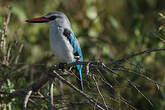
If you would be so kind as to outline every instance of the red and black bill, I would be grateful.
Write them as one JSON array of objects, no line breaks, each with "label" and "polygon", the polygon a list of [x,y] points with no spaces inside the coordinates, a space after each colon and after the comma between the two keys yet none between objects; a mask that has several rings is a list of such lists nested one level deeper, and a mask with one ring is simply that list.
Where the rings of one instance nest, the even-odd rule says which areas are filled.
[{"label": "red and black bill", "polygon": [[44,17],[40,17],[38,18],[34,18],[26,20],[26,22],[31,23],[42,23],[49,22],[49,19]]}]

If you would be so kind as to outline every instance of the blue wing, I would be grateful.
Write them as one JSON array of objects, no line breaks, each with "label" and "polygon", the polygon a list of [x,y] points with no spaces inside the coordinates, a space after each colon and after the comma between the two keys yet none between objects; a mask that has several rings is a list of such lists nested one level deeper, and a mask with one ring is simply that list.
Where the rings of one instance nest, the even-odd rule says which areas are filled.
[{"label": "blue wing", "polygon": [[[79,61],[83,61],[82,51],[81,50],[80,45],[73,32],[65,29],[64,31],[64,35],[67,36],[68,39],[73,48],[74,57],[75,56],[79,56],[79,58],[80,56]],[[76,65],[76,69],[79,71],[81,84],[81,88],[83,91],[83,83],[81,70],[82,70],[83,65]],[[75,57],[74,61],[76,62],[77,60]]]}]

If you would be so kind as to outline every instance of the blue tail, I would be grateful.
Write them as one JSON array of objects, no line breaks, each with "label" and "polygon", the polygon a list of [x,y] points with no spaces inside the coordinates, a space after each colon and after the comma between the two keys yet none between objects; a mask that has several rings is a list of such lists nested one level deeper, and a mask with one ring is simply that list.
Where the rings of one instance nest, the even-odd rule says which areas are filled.
[{"label": "blue tail", "polygon": [[[65,35],[66,34],[69,33],[67,38],[68,38],[71,45],[72,45],[73,49],[74,56],[78,56],[81,58],[77,59],[75,57],[74,61],[75,63],[78,59],[78,61],[83,61],[83,57],[79,42],[78,41],[75,36],[73,32],[72,33],[72,29],[71,31],[65,29],[65,33],[66,31]],[[76,67],[76,72],[79,73],[79,79],[78,80],[80,81],[78,81],[81,87],[81,90],[83,90],[83,83],[81,70],[82,70],[83,65],[76,65],[75,69]]]},{"label": "blue tail", "polygon": [[82,91],[83,89],[83,82],[81,70],[82,70],[82,65],[77,65],[76,67],[76,71],[79,72],[79,77],[78,82],[81,88]]}]

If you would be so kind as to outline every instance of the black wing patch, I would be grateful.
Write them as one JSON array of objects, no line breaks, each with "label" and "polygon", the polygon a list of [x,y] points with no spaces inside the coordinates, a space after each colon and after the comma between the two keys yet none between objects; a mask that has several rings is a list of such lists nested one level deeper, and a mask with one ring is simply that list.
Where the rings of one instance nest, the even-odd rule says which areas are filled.
[{"label": "black wing patch", "polygon": [[67,36],[67,38],[71,44],[70,36],[71,32],[71,31],[65,28],[63,34],[66,38]]}]

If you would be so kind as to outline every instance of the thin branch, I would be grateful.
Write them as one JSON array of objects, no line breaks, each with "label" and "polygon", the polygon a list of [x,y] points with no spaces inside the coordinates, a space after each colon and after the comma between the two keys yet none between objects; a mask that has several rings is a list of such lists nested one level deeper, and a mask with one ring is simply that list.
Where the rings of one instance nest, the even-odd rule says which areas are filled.
[{"label": "thin branch", "polygon": [[139,93],[149,102],[151,106],[153,106],[152,102],[139,90],[136,86],[137,85],[133,84],[130,80],[127,80]]},{"label": "thin branch", "polygon": [[140,52],[134,53],[130,55],[128,55],[113,61],[108,64],[113,64],[122,62],[131,58],[137,56],[144,54],[153,53],[151,52],[156,52],[165,51],[165,48],[160,48],[162,49],[155,49],[147,50]]},{"label": "thin branch", "polygon": [[[13,97],[22,96],[26,95],[26,90],[28,90],[32,89],[32,91],[36,91],[42,87],[42,86],[48,82],[50,75],[49,77],[48,73],[54,70],[59,70],[59,68],[60,70],[59,65],[54,65],[49,67],[46,69],[47,70],[43,72],[39,80],[38,80],[27,87],[23,89],[17,90],[9,94],[5,94],[7,95],[11,98]],[[90,63],[91,63],[91,67],[93,65],[97,66],[95,65],[99,65],[103,63],[101,62],[90,62],[84,61],[86,62],[76,62],[68,64],[65,66],[63,67],[66,68],[80,64],[85,64],[83,65]]]},{"label": "thin branch", "polygon": [[25,45],[21,44],[18,51],[17,55],[15,59],[15,62],[13,63],[17,64],[21,53],[23,49],[23,46]]},{"label": "thin branch", "polygon": [[50,77],[49,80],[49,91],[50,95],[49,93],[50,97],[50,110],[53,110],[53,105],[54,107],[53,100],[53,77]]},{"label": "thin branch", "polygon": [[126,99],[121,96],[120,97],[120,101],[124,103],[130,107],[135,110],[139,110],[138,109],[131,105]]},{"label": "thin branch", "polygon": [[33,92],[34,90],[34,92],[41,88],[42,86],[48,82],[49,78],[48,74],[43,73],[40,78],[40,79],[35,82],[29,86],[23,89],[17,90],[7,95],[10,97],[10,98],[19,96],[23,96],[27,93],[24,91],[32,89]]},{"label": "thin branch", "polygon": [[[48,67],[46,71],[42,73],[42,74],[39,80],[27,87],[23,89],[17,90],[15,92],[11,93],[7,93],[6,92],[7,96],[11,97],[22,96],[26,95],[26,90],[32,89],[32,91],[36,91],[41,88],[45,83],[46,85],[46,81],[47,83],[49,79],[49,75],[48,74],[52,72],[54,70],[58,71],[60,70],[59,65],[54,65],[56,66],[52,66]],[[103,104],[99,102],[98,102],[94,99],[78,89],[73,85],[69,82],[64,79],[61,75],[64,75],[62,74],[60,75],[56,72],[54,72],[55,76],[56,77],[64,83],[68,85],[73,89],[88,99],[91,103],[95,104],[96,103],[98,108],[105,108],[107,107]],[[64,64],[64,68],[73,67],[71,66],[80,65],[89,65],[90,68],[93,67],[101,68],[105,70],[106,68],[106,70],[119,76],[119,74],[118,74],[111,69],[106,66],[101,62],[87,61],[89,62],[86,61],[82,62],[76,62],[65,65]],[[130,58],[135,57],[133,56],[141,55],[147,53],[155,52],[160,51],[164,51],[165,49],[155,49],[151,50],[148,50],[141,52],[126,56],[117,60],[115,60],[110,64],[117,63],[118,63]],[[5,94],[5,92],[1,92],[0,94]],[[109,109],[113,109],[114,108],[108,107]],[[138,89],[134,86],[134,87],[136,90]],[[140,90],[137,91],[141,94],[142,94],[142,93],[138,91]],[[142,95],[143,97],[145,96],[143,95]],[[147,100],[147,101],[151,102],[148,100]],[[146,97],[145,98],[146,100]]]},{"label": "thin branch", "polygon": [[11,7],[8,7],[8,14],[6,19],[3,23],[3,28],[2,35],[0,39],[0,49],[4,52],[3,57],[2,64],[8,65],[9,63],[7,60],[7,50],[6,52],[7,48],[6,50],[7,46],[6,40],[8,39],[6,39],[7,35],[8,25],[10,20],[11,14]]},{"label": "thin branch", "polygon": [[28,101],[29,101],[29,97],[31,96],[32,92],[32,90],[29,90],[26,95],[24,101],[23,110],[26,110]]},{"label": "thin branch", "polygon": [[64,99],[63,101],[64,97],[63,84],[60,79],[58,82],[59,87],[58,85],[58,90],[60,94],[61,98],[61,103],[60,101],[61,105],[64,105]]},{"label": "thin branch", "polygon": [[[152,102],[138,89],[134,83],[127,78],[125,79],[128,83],[129,81],[129,84],[139,92],[150,104],[151,105],[153,106]],[[109,67],[105,66],[109,71],[117,75],[119,76],[117,77],[122,77],[120,75],[111,69]]]},{"label": "thin branch", "polygon": [[[96,102],[97,105],[96,106],[101,109],[104,108],[106,108],[105,105],[97,101],[82,91],[77,88],[72,84],[68,81],[66,80],[55,71],[52,72],[54,73],[50,75],[53,75],[63,82],[64,83],[66,84],[74,90],[79,93],[87,99],[92,103],[95,104]],[[115,110],[113,108],[108,106],[108,109],[111,110]]]},{"label": "thin branch", "polygon": [[[111,88],[115,91],[114,87],[108,82],[107,81],[104,77],[101,72],[98,68],[95,68],[101,77],[101,80]],[[128,101],[123,98],[124,97],[118,96],[120,97],[120,101],[125,104],[129,106],[131,108],[135,110],[137,110],[135,107],[130,104],[129,103]],[[116,99],[112,97],[108,97],[113,101],[118,103],[120,102]]]},{"label": "thin branch", "polygon": [[[165,43],[165,39],[162,38],[155,33],[153,32],[152,34],[162,42]],[[159,29],[160,29],[160,28],[165,27],[165,24],[163,24]],[[159,31],[160,31],[160,30],[159,30]]]},{"label": "thin branch", "polygon": [[95,82],[96,87],[102,99],[107,110],[108,110],[108,108],[103,95],[102,95],[97,82],[95,76],[93,74],[93,78]]},{"label": "thin branch", "polygon": [[138,76],[143,78],[147,80],[156,85],[158,85],[164,87],[165,87],[165,84],[164,83],[160,83],[154,80],[143,74],[141,74],[137,72],[131,70],[127,68],[122,66],[121,68],[112,69],[115,70],[122,71],[135,74],[138,75]]}]

